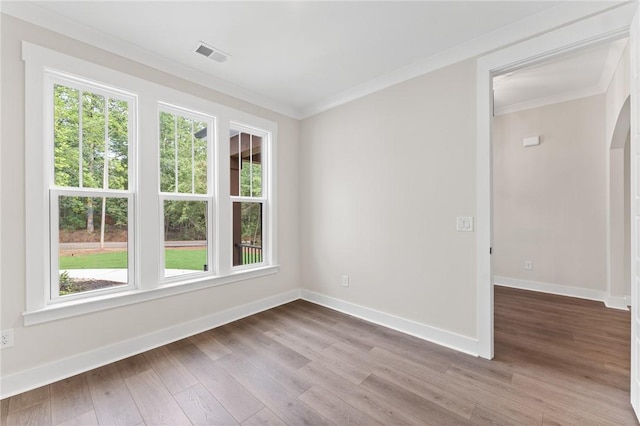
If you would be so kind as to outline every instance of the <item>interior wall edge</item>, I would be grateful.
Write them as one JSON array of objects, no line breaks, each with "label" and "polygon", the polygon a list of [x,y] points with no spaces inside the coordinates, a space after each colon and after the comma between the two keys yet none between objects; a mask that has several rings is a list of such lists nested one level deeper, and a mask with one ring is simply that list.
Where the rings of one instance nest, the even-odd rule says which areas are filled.
[{"label": "interior wall edge", "polygon": [[50,363],[38,366],[2,377],[2,386],[0,390],[0,399],[10,397],[108,364],[205,331],[299,299],[301,295],[300,289],[295,289],[211,314],[204,317],[113,344]]}]

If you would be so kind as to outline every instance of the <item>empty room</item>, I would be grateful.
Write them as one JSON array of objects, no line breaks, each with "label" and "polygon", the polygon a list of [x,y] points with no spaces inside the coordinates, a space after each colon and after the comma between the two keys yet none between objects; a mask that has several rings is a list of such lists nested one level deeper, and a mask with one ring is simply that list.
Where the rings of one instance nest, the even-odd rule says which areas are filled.
[{"label": "empty room", "polygon": [[640,178],[640,18],[638,1],[207,2],[5,1],[0,2],[0,401],[0,425],[450,425],[454,424],[545,425],[637,424],[640,407]]}]

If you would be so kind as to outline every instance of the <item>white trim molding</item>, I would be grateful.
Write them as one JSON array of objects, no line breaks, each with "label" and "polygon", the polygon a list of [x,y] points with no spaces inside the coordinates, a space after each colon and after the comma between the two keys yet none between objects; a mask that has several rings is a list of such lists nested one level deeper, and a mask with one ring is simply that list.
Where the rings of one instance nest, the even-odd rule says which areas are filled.
[{"label": "white trim molding", "polygon": [[477,340],[411,320],[304,289],[294,289],[289,291],[221,311],[201,318],[76,355],[71,357],[18,372],[2,377],[2,386],[0,390],[0,400],[46,385],[170,343],[223,325],[296,300],[301,299],[416,337],[477,357]]},{"label": "white trim molding", "polygon": [[576,1],[571,4],[561,5],[524,19],[481,36],[446,51],[441,52],[409,66],[394,71],[330,97],[322,101],[308,105],[299,111],[300,118],[306,118],[347,103],[392,86],[467,59],[481,55],[504,46],[523,41],[588,17],[603,12],[608,9],[620,6],[616,3],[607,4],[583,3],[577,7]]},{"label": "white trim molding", "polygon": [[602,94],[606,92],[613,78],[616,69],[622,57],[628,42],[620,43],[616,42],[611,43],[605,65],[598,83],[591,86],[572,91],[564,92],[560,92],[550,96],[537,98],[522,102],[502,106],[494,108],[494,115],[497,116],[511,113],[574,100]]},{"label": "white trim molding", "polygon": [[481,36],[448,50],[428,57],[423,60],[374,79],[301,108],[257,93],[164,57],[127,41],[113,37],[47,10],[32,2],[0,2],[1,12],[84,42],[134,61],[144,64],[253,104],[298,119],[303,119],[341,105],[402,82],[458,62],[481,55],[506,45],[516,43],[605,11],[620,6],[620,2],[572,2],[554,7]]},{"label": "white trim molding", "polygon": [[289,291],[231,308],[191,321],[113,344],[51,363],[42,365],[2,377],[2,385],[0,397],[2,399],[94,369],[108,364],[164,345],[258,313],[299,299],[301,294],[300,289],[295,289]]},{"label": "white trim molding", "polygon": [[294,118],[298,118],[296,108],[226,81],[207,73],[195,69],[138,46],[131,42],[115,37],[81,24],[62,15],[43,8],[32,2],[23,1],[5,2],[0,3],[2,13],[24,20],[33,24],[64,35],[123,57],[168,73],[173,75],[269,110]]},{"label": "white trim molding", "polygon": [[379,325],[434,343],[471,355],[477,356],[477,340],[473,338],[454,333],[408,319],[356,304],[308,290],[302,288],[301,293],[302,299]]},{"label": "white trim molding", "polygon": [[628,310],[629,300],[625,297],[617,297],[608,295],[606,291],[581,288],[558,284],[518,279],[498,276],[494,276],[493,283],[499,286],[534,291],[563,296],[603,302],[607,308],[623,310]]},{"label": "white trim molding", "polygon": [[607,295],[605,291],[581,288],[552,283],[524,280],[506,277],[494,276],[494,285],[546,293],[577,298],[604,302]]},{"label": "white trim molding", "polygon": [[616,309],[627,311],[629,311],[629,307],[631,303],[630,296],[619,297],[613,296],[606,296],[604,302],[604,303],[607,308]]},{"label": "white trim molding", "polygon": [[583,88],[577,91],[568,92],[564,92],[547,97],[539,98],[534,99],[519,103],[507,105],[500,107],[496,107],[493,115],[498,116],[516,112],[560,103],[583,98],[599,95],[605,93],[600,86],[593,86],[591,87]]}]

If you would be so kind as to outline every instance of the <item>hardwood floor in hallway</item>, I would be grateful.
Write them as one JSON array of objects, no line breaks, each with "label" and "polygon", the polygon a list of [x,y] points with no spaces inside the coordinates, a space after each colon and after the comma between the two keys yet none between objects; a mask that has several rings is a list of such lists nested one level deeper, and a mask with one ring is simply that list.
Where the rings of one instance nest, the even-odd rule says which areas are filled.
[{"label": "hardwood floor in hallway", "polygon": [[225,425],[462,425],[466,424],[531,425],[568,425],[637,424],[629,402],[629,313],[605,308],[602,303],[497,287],[495,291],[495,360],[489,361],[470,356],[304,301],[297,301],[82,374],[2,401],[1,426],[18,424],[41,425],[177,425],[200,424]]}]

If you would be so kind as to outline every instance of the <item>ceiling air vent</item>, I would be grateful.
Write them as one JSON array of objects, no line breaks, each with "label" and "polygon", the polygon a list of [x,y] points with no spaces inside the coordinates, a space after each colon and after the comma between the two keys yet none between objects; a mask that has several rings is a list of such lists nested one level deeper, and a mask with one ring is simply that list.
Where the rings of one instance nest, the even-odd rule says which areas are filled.
[{"label": "ceiling air vent", "polygon": [[226,62],[230,55],[227,54],[218,49],[206,44],[200,41],[196,47],[195,47],[194,51],[199,54],[209,58],[217,62],[222,63]]}]

